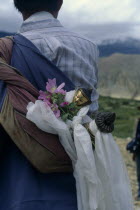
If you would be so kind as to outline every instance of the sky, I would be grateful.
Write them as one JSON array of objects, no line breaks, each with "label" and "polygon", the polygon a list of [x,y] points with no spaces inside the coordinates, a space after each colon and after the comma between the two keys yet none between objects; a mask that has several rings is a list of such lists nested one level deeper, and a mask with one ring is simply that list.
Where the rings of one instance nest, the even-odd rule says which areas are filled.
[{"label": "sky", "polygon": [[[59,19],[63,25],[72,30],[80,33],[86,35],[97,42],[108,39],[120,39],[118,38],[124,39],[128,37],[140,38],[140,0],[73,0],[75,1],[69,0],[64,0],[63,6],[59,15]],[[22,19],[21,16],[13,6],[13,0],[0,0],[0,31],[16,32],[19,28],[22,23]]]}]

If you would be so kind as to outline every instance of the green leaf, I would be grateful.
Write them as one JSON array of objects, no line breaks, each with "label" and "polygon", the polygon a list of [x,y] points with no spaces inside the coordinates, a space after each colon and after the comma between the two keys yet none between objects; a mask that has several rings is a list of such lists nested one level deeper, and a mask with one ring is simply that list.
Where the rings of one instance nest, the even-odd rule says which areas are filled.
[{"label": "green leaf", "polygon": [[66,121],[68,119],[69,113],[65,113],[67,114],[63,114],[61,117],[63,121]]}]

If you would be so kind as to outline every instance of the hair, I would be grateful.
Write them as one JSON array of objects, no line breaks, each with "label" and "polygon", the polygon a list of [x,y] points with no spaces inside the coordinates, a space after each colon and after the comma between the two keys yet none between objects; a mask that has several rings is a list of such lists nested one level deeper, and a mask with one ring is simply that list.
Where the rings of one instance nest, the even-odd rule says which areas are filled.
[{"label": "hair", "polygon": [[49,12],[55,12],[59,10],[60,9],[59,6],[58,0],[14,0],[14,4],[17,9],[22,13],[23,12],[32,13],[30,12],[45,10]]}]

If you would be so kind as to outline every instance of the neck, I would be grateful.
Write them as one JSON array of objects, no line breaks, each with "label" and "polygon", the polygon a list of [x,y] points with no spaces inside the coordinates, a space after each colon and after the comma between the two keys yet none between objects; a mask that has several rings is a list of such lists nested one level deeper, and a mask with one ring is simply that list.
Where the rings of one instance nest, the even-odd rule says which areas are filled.
[{"label": "neck", "polygon": [[[42,12],[40,11],[36,11],[31,13],[30,14],[25,12],[22,13],[23,19],[24,21],[37,12]],[[54,16],[52,17],[57,18],[58,16],[58,12],[49,12]]]}]

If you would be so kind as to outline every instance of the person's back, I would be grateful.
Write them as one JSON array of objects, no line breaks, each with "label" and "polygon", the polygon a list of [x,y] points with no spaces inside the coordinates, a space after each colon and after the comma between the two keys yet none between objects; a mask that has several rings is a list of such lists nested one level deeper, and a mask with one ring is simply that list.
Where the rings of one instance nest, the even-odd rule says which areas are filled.
[{"label": "person's back", "polygon": [[76,87],[81,87],[86,88],[93,89],[93,92],[91,98],[93,102],[91,106],[91,111],[94,111],[98,109],[98,95],[96,90],[97,86],[97,82],[98,72],[97,68],[98,56],[98,51],[96,45],[88,39],[70,31],[64,28],[57,19],[53,17],[50,13],[46,12],[39,12],[34,14],[25,21],[20,29],[20,33],[31,41],[32,41],[35,46],[39,49],[41,53],[54,63],[58,68],[68,76],[68,78],[72,80]]},{"label": "person's back", "polygon": [[[90,41],[74,33],[70,32],[62,27],[56,17],[62,3],[62,0],[40,1],[26,0],[28,1],[15,0],[15,4],[23,16],[25,21],[21,28],[20,33],[32,42],[40,51],[44,55],[51,61],[74,82],[75,86],[78,86],[93,89],[92,99],[93,103],[90,111],[96,111],[98,107],[98,95],[96,91],[97,83],[97,63],[98,52],[96,46]],[[35,169],[12,141],[8,139],[7,142],[8,147],[6,147],[4,152],[8,155],[1,159],[1,165],[2,171],[0,175],[0,184],[1,188],[0,205],[0,210],[34,210],[32,209],[41,210],[60,210],[64,209],[71,210],[77,210],[76,196],[75,181],[72,173],[63,173],[42,174]],[[40,12],[44,9],[38,6],[45,2],[50,2],[51,7],[49,11],[53,14],[46,12]],[[53,5],[57,4],[55,9],[53,12]],[[37,5],[38,10],[34,9]],[[31,7],[32,11],[28,8]],[[29,79],[27,74],[27,79]]]},{"label": "person's back", "polygon": [[[139,202],[140,198],[140,119],[138,119],[137,127],[136,130],[136,134],[135,138],[138,146],[137,145],[138,148],[136,153],[134,154],[135,158],[134,158],[136,161],[137,174],[138,188],[138,196],[137,194],[136,200],[138,200]],[[140,110],[140,107],[138,107],[138,110]]]}]

